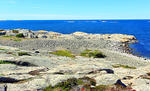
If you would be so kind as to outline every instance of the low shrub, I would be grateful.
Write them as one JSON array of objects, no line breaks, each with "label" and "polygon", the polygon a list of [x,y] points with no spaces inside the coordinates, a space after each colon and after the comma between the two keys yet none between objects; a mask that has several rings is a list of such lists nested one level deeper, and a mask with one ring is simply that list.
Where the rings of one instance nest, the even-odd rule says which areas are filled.
[{"label": "low shrub", "polygon": [[75,78],[71,78],[67,80],[57,84],[56,86],[52,87],[51,85],[45,88],[43,91],[68,91],[73,87],[79,85],[83,83],[83,81]]},{"label": "low shrub", "polygon": [[49,53],[52,54],[60,56],[64,56],[74,58],[75,57],[72,53],[71,51],[63,50],[57,50],[59,51],[51,52]]},{"label": "low shrub", "polygon": [[136,67],[131,67],[127,65],[124,65],[118,64],[116,65],[112,65],[112,67],[117,68],[121,68],[119,67],[123,68],[134,69],[136,69]]},{"label": "low shrub", "polygon": [[101,51],[95,50],[94,51],[90,50],[83,50],[85,51],[81,53],[80,56],[88,57],[101,58],[105,58],[106,57]]},{"label": "low shrub", "polygon": [[89,85],[96,86],[96,80],[88,77],[82,77],[84,78],[80,78],[78,79],[87,83],[84,85]]},{"label": "low shrub", "polygon": [[128,87],[124,87],[122,84],[106,85],[100,85],[96,86],[96,80],[94,79],[92,79],[88,77],[85,77],[77,79],[75,78],[71,78],[67,80],[57,84],[58,85],[52,86],[51,85],[47,87],[42,91],[76,91],[78,90],[74,90],[77,88],[75,87],[79,87],[78,91],[129,91],[133,91],[131,87],[127,86]]},{"label": "low shrub", "polygon": [[87,87],[85,88],[90,88],[91,85],[95,85],[94,86],[96,85],[96,81],[95,80],[88,77],[84,77],[82,78],[77,79],[75,78],[71,78],[67,80],[57,84],[56,86],[52,87],[51,85],[45,88],[43,91],[71,91],[69,90],[73,91],[70,89],[72,89],[77,86],[83,86],[84,88]]},{"label": "low shrub", "polygon": [[15,36],[19,38],[24,38],[24,37],[23,33],[20,33]]},{"label": "low shrub", "polygon": [[18,52],[18,56],[25,56],[23,55],[32,56],[26,52]]}]

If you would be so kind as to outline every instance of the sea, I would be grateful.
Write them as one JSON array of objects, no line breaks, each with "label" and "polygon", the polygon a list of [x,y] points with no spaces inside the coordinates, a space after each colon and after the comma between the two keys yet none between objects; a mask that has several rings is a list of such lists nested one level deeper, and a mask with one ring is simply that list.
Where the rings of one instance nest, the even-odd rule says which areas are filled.
[{"label": "sea", "polygon": [[61,33],[66,34],[72,33],[77,31],[89,33],[96,34],[110,34],[119,33],[123,34],[134,35],[137,39],[140,42],[138,43],[130,44],[130,46],[132,49],[133,54],[135,54],[143,57],[150,58],[150,20],[144,20],[140,19],[142,20],[4,20],[6,21],[2,20],[0,22],[0,29],[29,29],[35,31],[41,30],[52,31]]}]

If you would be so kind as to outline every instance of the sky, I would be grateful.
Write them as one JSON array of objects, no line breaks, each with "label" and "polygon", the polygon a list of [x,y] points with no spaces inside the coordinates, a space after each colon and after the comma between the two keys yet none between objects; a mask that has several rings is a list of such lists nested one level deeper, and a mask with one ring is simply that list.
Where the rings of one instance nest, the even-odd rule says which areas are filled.
[{"label": "sky", "polygon": [[82,19],[150,19],[150,0],[0,0],[0,20],[63,20]]}]

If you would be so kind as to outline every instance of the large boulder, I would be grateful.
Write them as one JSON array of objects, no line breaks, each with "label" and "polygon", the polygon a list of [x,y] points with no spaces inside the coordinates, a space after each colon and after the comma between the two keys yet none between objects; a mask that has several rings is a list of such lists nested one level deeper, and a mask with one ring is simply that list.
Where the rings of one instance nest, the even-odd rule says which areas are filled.
[{"label": "large boulder", "polygon": [[78,36],[82,36],[89,35],[87,33],[83,32],[74,32],[73,35]]}]

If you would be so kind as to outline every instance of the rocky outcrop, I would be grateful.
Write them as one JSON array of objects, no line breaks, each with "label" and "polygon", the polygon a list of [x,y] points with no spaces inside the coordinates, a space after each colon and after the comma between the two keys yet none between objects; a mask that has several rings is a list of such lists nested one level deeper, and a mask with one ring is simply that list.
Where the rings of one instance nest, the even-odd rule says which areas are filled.
[{"label": "rocky outcrop", "polygon": [[133,43],[137,42],[135,37],[132,35],[115,34],[90,34],[82,32],[77,32],[70,34],[63,34],[54,32],[50,32],[42,30],[38,31],[33,31],[26,29],[14,29],[10,30],[4,30],[0,32],[0,34],[4,35],[6,31],[6,35],[9,36],[15,36],[20,33],[23,33],[24,37],[31,38],[36,38],[51,39],[83,39],[98,40],[108,40],[112,41],[125,42],[129,42]]},{"label": "rocky outcrop", "polygon": [[[4,30],[6,33],[6,35],[14,36],[17,34],[22,33],[25,37],[23,41],[16,41],[10,40],[0,39],[0,89],[4,89],[3,85],[6,85],[8,91],[24,91],[41,91],[45,88],[49,86],[54,87],[65,82],[69,79],[76,79],[74,80],[82,79],[86,84],[77,85],[71,84],[73,90],[78,91],[77,89],[81,90],[89,88],[94,90],[97,89],[102,89],[105,91],[113,90],[124,91],[134,91],[134,89],[138,91],[150,91],[150,79],[149,81],[150,75],[150,64],[149,60],[146,60],[126,53],[122,53],[123,49],[124,42],[130,42],[136,40],[135,36],[130,35],[116,34],[89,34],[81,32],[77,32],[72,34],[62,34],[54,32],[40,31],[32,31],[24,29],[17,29],[15,30]],[[101,51],[107,57],[100,58],[84,57],[79,54],[89,49]],[[67,50],[72,52],[74,56],[73,58],[69,57],[51,54],[49,53],[57,50]],[[90,79],[94,80],[94,85],[89,82]],[[17,55],[20,53],[26,53],[29,55]],[[1,45],[6,45],[2,47]],[[36,39],[29,39],[34,38]],[[82,78],[89,78],[87,79]]]},{"label": "rocky outcrop", "polygon": [[[96,89],[98,87],[105,86],[109,89],[115,89],[118,84],[121,84],[126,90],[123,91],[133,91],[131,89],[139,91],[141,90],[144,91],[149,91],[150,87],[149,82],[150,63],[145,60],[144,59],[129,55],[104,49],[105,50],[100,50],[107,56],[104,58],[93,58],[83,57],[78,55],[74,58],[65,57],[61,56],[57,56],[52,54],[48,54],[49,50],[38,50],[38,54],[33,51],[22,50],[17,48],[5,46],[0,46],[0,60],[6,62],[1,62],[0,65],[0,89],[2,88],[4,89],[3,85],[7,84],[7,87],[8,91],[20,91],[24,91],[28,90],[32,91],[41,90],[41,91],[46,87],[50,85],[55,86],[60,83],[68,80],[73,78],[77,79],[87,77],[93,79],[96,83],[94,87],[90,86],[91,88]],[[27,55],[23,56],[14,55],[15,53],[22,52],[22,51],[26,51],[26,52],[30,53],[31,57]],[[117,64],[128,65],[128,66],[119,67],[115,68],[116,67],[112,66]],[[76,89],[80,87],[79,85],[74,85],[76,86],[72,89]],[[21,65],[25,63],[29,64],[33,64],[31,65]],[[135,67],[135,69],[130,69],[132,68],[130,67]],[[84,84],[80,86],[84,88]],[[88,81],[83,80],[87,83]],[[121,88],[117,88],[118,89],[122,89],[122,86]],[[130,90],[129,89],[128,87],[130,87]],[[4,63],[6,64],[1,64]]]}]

